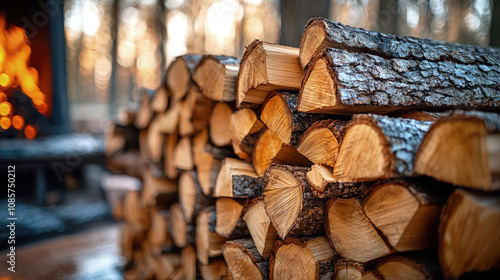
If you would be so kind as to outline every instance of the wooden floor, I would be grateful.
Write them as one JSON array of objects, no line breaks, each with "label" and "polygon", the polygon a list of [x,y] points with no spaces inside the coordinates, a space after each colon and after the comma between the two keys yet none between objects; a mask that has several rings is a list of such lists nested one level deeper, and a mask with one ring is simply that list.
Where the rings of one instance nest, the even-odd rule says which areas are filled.
[{"label": "wooden floor", "polygon": [[81,279],[87,280],[100,279],[110,280],[123,279],[122,275],[119,268],[122,264],[119,248],[119,224],[114,223],[109,225],[102,225],[96,228],[90,229],[81,233],[60,237],[17,248],[16,253],[16,272],[13,273],[7,270],[6,261],[5,263],[7,251],[0,252],[2,264],[0,267],[0,280],[15,279],[30,280]]}]

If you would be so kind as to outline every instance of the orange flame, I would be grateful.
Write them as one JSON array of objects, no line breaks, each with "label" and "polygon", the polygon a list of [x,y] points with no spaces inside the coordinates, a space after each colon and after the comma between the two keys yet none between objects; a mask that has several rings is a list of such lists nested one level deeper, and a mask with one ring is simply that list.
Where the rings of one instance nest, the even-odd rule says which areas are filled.
[{"label": "orange flame", "polygon": [[[45,102],[45,96],[38,87],[39,79],[37,70],[29,65],[29,60],[31,53],[31,49],[29,45],[29,41],[25,33],[24,29],[16,26],[10,26],[8,30],[6,28],[6,22],[5,15],[1,14],[0,17],[0,90],[7,92],[5,89],[14,88],[20,88],[24,93],[28,95],[39,112],[45,115],[49,114],[48,106]],[[10,109],[9,114],[14,113]],[[0,112],[4,112],[1,107]]]}]

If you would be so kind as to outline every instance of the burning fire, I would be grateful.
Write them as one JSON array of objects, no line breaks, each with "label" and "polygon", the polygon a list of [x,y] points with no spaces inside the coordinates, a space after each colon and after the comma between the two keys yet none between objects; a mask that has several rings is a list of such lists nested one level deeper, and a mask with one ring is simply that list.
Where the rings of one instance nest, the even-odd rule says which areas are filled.
[{"label": "burning fire", "polygon": [[34,138],[36,134],[36,129],[30,125],[25,125],[25,121],[21,115],[15,115],[13,105],[8,101],[8,97],[16,90],[21,89],[31,100],[37,111],[46,116],[49,114],[49,107],[46,102],[45,97],[38,86],[39,79],[37,70],[29,65],[29,61],[31,53],[31,49],[29,45],[29,41],[25,33],[24,29],[16,26],[10,26],[7,30],[5,15],[1,14],[0,17],[0,127],[6,130],[12,127],[18,130],[24,130],[24,133],[27,138]]}]

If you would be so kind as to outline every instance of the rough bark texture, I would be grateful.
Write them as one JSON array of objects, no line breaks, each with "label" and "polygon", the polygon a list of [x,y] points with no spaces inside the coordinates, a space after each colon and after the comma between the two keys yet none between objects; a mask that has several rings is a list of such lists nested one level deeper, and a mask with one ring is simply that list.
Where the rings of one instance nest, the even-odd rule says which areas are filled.
[{"label": "rough bark texture", "polygon": [[458,62],[462,64],[473,64],[500,65],[500,49],[492,47],[483,48],[478,46],[454,43],[435,41],[431,39],[426,39],[401,36],[376,32],[348,26],[322,18],[312,18],[306,26],[306,31],[309,26],[317,24],[323,25],[326,33],[326,39],[336,48],[345,48],[352,49],[359,52],[365,52],[375,54],[380,56],[407,59],[423,59],[436,62],[443,61],[447,61]]},{"label": "rough bark texture", "polygon": [[235,57],[224,55],[206,55],[194,66],[201,65],[202,65],[205,60],[210,59],[214,59],[223,65],[239,65],[241,61],[240,59]]},{"label": "rough bark texture", "polygon": [[392,118],[384,116],[369,114],[362,115],[357,115],[353,117],[353,121],[349,125],[349,127],[357,124],[364,123],[378,127],[383,135],[381,135],[383,139],[386,139],[389,150],[391,154],[386,156],[393,157],[393,160],[391,168],[393,173],[397,175],[410,176],[414,176],[413,165],[416,153],[425,133],[428,131],[432,123],[425,121],[419,121],[411,119]]},{"label": "rough bark texture", "polygon": [[[314,123],[318,121],[330,118],[330,116],[322,114],[310,114],[298,111],[297,108],[298,96],[298,92],[293,92],[275,91],[268,95],[267,99],[262,108],[265,108],[267,102],[272,98],[277,95],[284,101],[285,101],[291,115],[292,124],[291,131],[292,131],[290,141],[288,144],[294,145],[297,144],[304,132]],[[261,116],[262,119],[262,113]]]},{"label": "rough bark texture", "polygon": [[257,141],[261,135],[266,129],[264,128],[254,133],[248,135],[244,138],[240,144],[240,149],[245,153],[249,155],[249,157],[247,161],[251,162],[252,160],[252,156],[255,145]]},{"label": "rough bark texture", "polygon": [[187,67],[188,68],[191,75],[194,73],[195,68],[198,64],[202,58],[202,56],[194,54],[185,54],[187,55],[183,55],[182,57],[184,60]]},{"label": "rough bark texture", "polygon": [[368,182],[355,183],[347,182],[342,183],[340,182],[332,182],[326,184],[324,192],[320,192],[311,187],[312,194],[313,192],[317,197],[322,198],[331,198],[335,197],[342,198],[347,198],[358,197],[363,196],[365,192],[372,186],[372,183]]},{"label": "rough bark texture", "polygon": [[235,156],[233,149],[229,146],[225,147],[219,147],[210,143],[205,146],[205,151],[210,154],[211,154],[214,159],[218,160],[222,160],[228,157],[235,158],[236,158],[236,154]]},{"label": "rough bark texture", "polygon": [[263,258],[258,251],[252,239],[237,239],[235,240],[228,241],[222,246],[237,246],[249,256],[252,260],[256,266],[258,266],[261,272],[264,279],[267,279],[269,272],[269,266],[268,259]]},{"label": "rough bark texture", "polygon": [[[391,53],[395,58],[386,58],[372,54],[352,52],[347,50],[335,49],[327,49],[312,60],[316,61],[322,58],[326,61],[329,71],[334,83],[337,104],[331,105],[348,106],[384,106],[414,108],[451,108],[455,107],[476,108],[490,108],[500,106],[500,85],[498,81],[500,77],[500,60],[484,56],[492,65],[482,64],[477,60],[470,57],[475,64],[464,64],[451,60],[432,60],[426,59],[426,55],[422,58],[405,57],[406,52],[400,54],[400,47],[395,53]],[[307,81],[310,71],[306,71],[304,82]],[[458,56],[466,60],[466,56]]]},{"label": "rough bark texture", "polygon": [[233,197],[257,197],[262,195],[262,183],[261,178],[257,178],[245,175],[232,175],[233,185]]}]

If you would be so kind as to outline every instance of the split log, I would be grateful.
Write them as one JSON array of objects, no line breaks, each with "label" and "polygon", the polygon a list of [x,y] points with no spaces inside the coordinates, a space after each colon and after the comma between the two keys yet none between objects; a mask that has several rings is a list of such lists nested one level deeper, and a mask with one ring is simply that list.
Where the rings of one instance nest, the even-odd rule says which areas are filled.
[{"label": "split log", "polygon": [[328,203],[326,209],[326,219],[325,226],[327,235],[333,248],[341,255],[345,258],[359,262],[364,263],[383,256],[389,255],[393,251],[385,242],[363,211],[360,201],[355,198],[346,199],[338,198],[332,198]]},{"label": "split log", "polygon": [[179,133],[181,136],[185,136],[194,134],[200,131],[204,128],[208,126],[209,120],[208,116],[212,115],[211,114],[214,103],[213,101],[201,94],[200,90],[197,86],[193,84],[190,88],[188,93],[185,99],[180,102],[181,106],[179,118]]},{"label": "split log", "polygon": [[225,262],[222,258],[215,258],[217,259],[212,259],[209,264],[199,264],[201,275],[204,280],[232,280],[233,278]]},{"label": "split log", "polygon": [[371,181],[386,178],[412,176],[416,175],[413,170],[415,155],[424,135],[430,127],[431,122],[418,121],[410,119],[392,118],[376,115],[369,114],[365,115],[356,115],[346,128],[338,156],[334,168],[334,178],[340,181],[350,182],[355,181]]},{"label": "split log", "polygon": [[193,79],[197,85],[198,85],[205,96],[215,101],[231,102],[236,99],[235,94],[237,78],[239,70],[240,59],[234,57],[222,55],[205,55],[198,64],[193,75]]},{"label": "split log", "polygon": [[120,233],[120,253],[125,259],[127,263],[125,266],[129,264],[133,263],[133,258],[134,258],[133,254],[134,248],[134,229],[128,224],[123,224],[125,225],[121,226]]},{"label": "split log", "polygon": [[246,279],[250,280],[259,279],[263,280],[268,278],[269,270],[267,258],[266,260],[260,255],[251,239],[237,239],[239,240],[227,241],[222,247],[223,256],[233,277],[237,279]]},{"label": "split log", "polygon": [[165,136],[165,141],[164,148],[165,152],[164,157],[164,172],[167,178],[171,179],[175,179],[178,175],[178,171],[176,167],[175,168],[174,157],[174,151],[176,147],[178,137],[177,130],[173,133]]},{"label": "split log", "polygon": [[456,111],[444,116],[440,117],[431,127],[424,137],[415,159],[415,172],[421,174],[436,178],[438,180],[461,186],[473,188],[485,191],[500,191],[500,115],[493,113]]},{"label": "split log", "polygon": [[500,101],[495,98],[500,94],[500,87],[497,82],[500,78],[500,56],[496,57],[498,65],[470,64],[464,64],[453,61],[441,61],[435,62],[422,58],[407,60],[399,58],[386,58],[375,55],[336,49],[327,49],[313,57],[305,73],[297,106],[298,111],[312,113],[349,114],[367,112],[385,113],[401,109],[438,110],[453,108],[472,108],[491,109],[500,107]]},{"label": "split log", "polygon": [[140,95],[141,97],[140,105],[135,121],[135,126],[139,129],[141,130],[147,127],[150,123],[153,117],[153,111],[152,111],[150,106],[150,102],[154,93],[153,91],[145,89],[141,89]]},{"label": "split log", "polygon": [[[263,123],[259,120],[256,114],[253,110],[249,109],[242,109],[234,112],[231,117],[230,131],[232,138],[232,143],[233,149],[236,155],[240,158],[247,161],[251,161],[252,153],[251,151],[245,150],[242,146],[243,141],[247,136],[257,132],[261,130],[265,127]],[[252,148],[253,151],[253,145]]]},{"label": "split log", "polygon": [[192,245],[188,245],[182,249],[181,256],[181,265],[182,269],[184,272],[185,276],[185,280],[196,280],[197,278],[196,252],[195,247]]},{"label": "split log", "polygon": [[185,218],[187,223],[192,223],[200,211],[210,205],[214,205],[214,200],[209,198],[203,193],[199,184],[198,183],[197,176],[195,171],[189,171],[181,174],[179,181],[179,203],[180,203],[184,218]]},{"label": "split log", "polygon": [[245,221],[254,242],[256,248],[260,255],[264,258],[268,258],[271,253],[272,248],[275,242],[278,238],[276,230],[272,224],[265,210],[264,202],[261,198],[257,198],[247,207],[246,212],[243,217]]},{"label": "split log", "polygon": [[164,254],[152,259],[151,262],[153,272],[154,270],[155,279],[171,279],[177,272],[181,266],[181,259],[179,254]]},{"label": "split log", "polygon": [[367,189],[371,188],[371,183],[367,182],[358,183],[346,182],[348,183],[339,182],[333,178],[333,170],[330,166],[315,164],[311,168],[306,175],[307,182],[313,194],[320,198],[331,198],[335,197],[344,198],[359,197],[363,195]]},{"label": "split log", "polygon": [[148,149],[147,140],[148,129],[144,129],[139,132],[139,145],[140,149],[139,149],[142,162],[143,163],[149,162],[151,157],[150,156],[149,147]]},{"label": "split log", "polygon": [[200,55],[189,54],[177,57],[170,65],[167,70],[166,75],[166,83],[172,94],[172,98],[175,100],[180,100],[184,97],[188,90],[191,80],[191,76],[194,72],[196,66],[202,58]]},{"label": "split log", "polygon": [[208,142],[208,129],[204,129],[194,137],[192,142],[193,146],[194,165],[196,166],[197,173],[198,177],[198,181],[204,194],[210,197],[215,187],[217,178],[221,165],[220,160],[215,159],[211,154],[206,151],[206,147]]},{"label": "split log", "polygon": [[210,223],[216,218],[215,208],[209,207],[201,211],[198,216],[196,220],[195,239],[197,251],[197,255],[198,261],[202,264],[209,264],[209,257],[214,257],[221,256],[222,252],[221,247],[227,239],[214,232],[215,228],[211,229]]},{"label": "split log", "polygon": [[248,200],[246,199],[218,198],[215,203],[216,209],[216,223],[215,232],[220,235],[230,239],[241,238],[249,235],[249,231],[245,222],[242,218],[243,210]]},{"label": "split log", "polygon": [[474,64],[499,65],[498,58],[500,55],[500,49],[492,47],[483,48],[478,46],[436,41],[428,39],[401,36],[370,31],[365,30],[348,26],[323,18],[314,18],[309,20],[303,33],[300,45],[300,62],[303,68],[309,63],[315,52],[327,48],[336,48],[340,49],[344,48],[359,52],[369,53],[385,57],[391,57],[405,59],[409,60],[426,58],[424,59],[435,62],[444,61],[454,61],[466,64]]},{"label": "split log", "polygon": [[140,204],[139,192],[134,190],[129,190],[126,194],[124,200],[124,219],[130,227],[130,228],[134,235],[140,235],[144,232],[149,228],[149,218],[148,211],[141,209]]},{"label": "split log", "polygon": [[325,204],[325,200],[320,199],[313,195],[311,190],[307,184],[305,179],[307,168],[301,167],[278,165],[273,165],[266,173],[263,180],[264,184],[264,189],[263,194],[266,211],[280,238],[284,239],[288,237],[309,236],[319,234],[324,232]]},{"label": "split log", "polygon": [[231,137],[230,126],[231,118],[233,111],[227,103],[222,103],[220,102],[215,104],[215,105],[210,116],[210,127],[209,125],[210,133],[210,138],[213,144],[221,147],[231,144]]},{"label": "split log", "polygon": [[366,215],[377,229],[384,235],[388,242],[396,251],[401,252],[419,250],[430,248],[437,244],[437,231],[439,223],[439,216],[444,202],[435,190],[437,186],[429,186],[433,183],[411,183],[407,181],[388,181],[378,183],[370,192],[363,203],[363,209]]},{"label": "split log", "polygon": [[334,270],[334,264],[337,258],[337,254],[331,248],[327,238],[323,236],[322,237],[306,238],[298,239],[290,238],[284,241],[278,240],[273,249],[273,253],[270,258],[269,265],[270,270],[269,277],[270,280],[275,279],[333,279]]},{"label": "split log", "polygon": [[334,120],[324,120],[313,123],[303,134],[297,145],[297,151],[304,155],[311,161],[316,164],[325,164],[332,167],[334,166],[342,139],[342,131],[347,123],[346,121]]},{"label": "split log", "polygon": [[334,274],[334,278],[332,279],[339,280],[364,280],[363,276],[365,272],[364,270],[364,266],[360,263],[348,260],[340,259],[335,263]]},{"label": "split log", "polygon": [[264,129],[259,135],[254,147],[252,155],[252,162],[256,173],[259,177],[262,176],[272,163],[296,165],[297,166],[310,166],[313,164],[309,160],[297,151],[294,145],[283,144],[279,138],[269,129]]},{"label": "split log", "polygon": [[490,195],[482,193],[475,193],[463,190],[457,190],[449,197],[441,215],[441,222],[439,228],[439,260],[442,271],[446,278],[456,278],[467,272],[475,271],[480,272],[487,271],[493,268],[497,269],[500,262],[500,236],[497,231],[500,227],[500,198],[496,195]]},{"label": "split log", "polygon": [[163,85],[161,85],[156,91],[154,96],[151,101],[151,109],[156,113],[162,113],[166,111],[168,106],[168,95],[167,88]]},{"label": "split log", "polygon": [[236,92],[236,107],[244,106],[249,103],[252,104],[262,104],[266,98],[269,91],[281,89],[286,90],[298,90],[304,73],[298,59],[299,51],[297,48],[282,46],[264,42],[255,39],[246,49],[241,61]]},{"label": "split log", "polygon": [[193,153],[191,143],[191,141],[189,137],[186,136],[181,138],[181,139],[177,144],[174,150],[174,154],[173,158],[174,166],[179,169],[187,171],[192,170],[194,166],[193,159]]},{"label": "split log", "polygon": [[165,113],[161,114],[158,115],[160,126],[160,131],[166,134],[171,134],[173,133],[178,129],[179,125],[179,121],[180,115],[182,108],[182,104],[181,102],[177,102],[171,106]]},{"label": "split log", "polygon": [[249,163],[237,159],[227,158],[222,161],[221,169],[217,178],[214,194],[215,197],[239,197],[243,198],[260,196],[262,193],[261,184],[261,180],[254,171],[253,166]]},{"label": "split log", "polygon": [[195,229],[193,224],[187,224],[183,214],[182,209],[179,203],[175,203],[170,206],[171,226],[171,235],[174,243],[177,247],[182,248],[186,246],[195,242]]},{"label": "split log", "polygon": [[399,255],[394,255],[382,259],[377,263],[376,270],[385,280],[414,279],[441,279],[443,278],[437,262],[427,258],[411,258]]},{"label": "split log", "polygon": [[178,188],[177,183],[168,179],[159,177],[155,177],[149,168],[145,168],[143,176],[143,184],[141,194],[140,202],[143,207],[167,206],[177,198],[178,192]]},{"label": "split log", "polygon": [[137,118],[138,108],[135,108],[135,105],[134,108],[127,108],[129,107],[124,108],[120,108],[120,109],[117,115],[116,122],[118,124],[124,126],[134,126],[136,118]]},{"label": "split log", "polygon": [[298,98],[297,94],[293,92],[274,91],[268,95],[266,101],[262,106],[260,118],[267,127],[274,132],[277,137],[285,144],[289,144],[296,145],[300,138],[304,133],[314,122],[327,118],[327,116],[323,115],[308,114],[297,111],[296,106]]},{"label": "split log", "polygon": [[118,173],[127,175],[133,177],[138,178],[142,178],[142,169],[144,168],[143,163],[143,158],[142,158],[139,150],[132,150],[125,153],[116,154],[111,157],[106,157],[106,167],[114,173]]},{"label": "split log", "polygon": [[151,247],[152,254],[156,256],[160,255],[165,247],[172,247],[174,246],[172,238],[169,232],[170,226],[171,228],[170,221],[171,217],[169,212],[165,210],[161,210],[159,211],[153,211],[151,215],[151,226],[148,232],[148,241]]},{"label": "split log", "polygon": [[384,280],[380,274],[378,272],[369,270],[364,272],[361,279],[364,280]]},{"label": "split log", "polygon": [[147,131],[147,140],[146,138],[150,159],[154,162],[160,162],[163,158],[163,146],[165,137],[161,130],[160,125],[160,115],[157,115],[152,121]]},{"label": "split log", "polygon": [[115,123],[111,123],[111,125],[106,129],[104,142],[105,146],[105,155],[108,157],[120,152],[126,152],[139,149],[139,131],[133,126],[126,126]]}]

